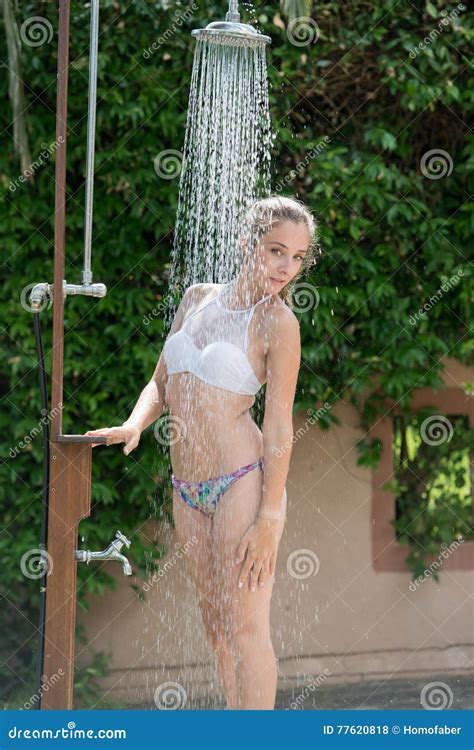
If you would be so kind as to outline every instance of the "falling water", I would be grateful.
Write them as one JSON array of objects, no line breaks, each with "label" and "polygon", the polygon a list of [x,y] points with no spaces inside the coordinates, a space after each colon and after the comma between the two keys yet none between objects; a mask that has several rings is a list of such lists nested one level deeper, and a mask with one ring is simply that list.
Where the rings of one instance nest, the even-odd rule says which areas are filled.
[{"label": "falling water", "polygon": [[[197,38],[192,73],[179,193],[165,321],[168,330],[175,313],[173,293],[176,289],[179,299],[190,285],[201,282],[226,283],[233,279],[241,265],[241,240],[252,241],[246,214],[254,200],[270,195],[270,154],[274,136],[270,121],[265,42],[217,34]],[[190,373],[180,373],[169,378],[170,433],[176,423],[186,435],[186,443],[174,439],[171,454],[178,458],[185,452],[187,466],[184,479],[199,480],[216,475],[214,449],[224,462],[223,445],[214,445],[212,437],[222,426],[222,416],[227,410],[225,390],[217,396]],[[164,665],[154,689],[156,706],[156,689],[171,685],[182,691],[192,699],[200,686],[207,684],[210,696],[204,703],[207,708],[217,708],[222,686],[216,679],[214,656],[209,656],[204,643],[187,640],[175,644],[184,650],[183,662],[199,665],[192,682],[184,672]],[[196,550],[191,546],[177,563],[187,585],[185,601],[180,601],[171,589],[169,605],[173,623],[184,623],[184,632],[192,633],[196,619],[196,602],[190,608],[190,602],[196,595],[196,583],[191,580],[190,570],[207,571],[208,587],[213,580],[222,597],[230,580],[218,568],[218,559],[209,561],[206,549],[197,544]],[[158,663],[170,634],[165,631],[165,643],[155,644]],[[230,415],[236,394],[228,394]],[[154,617],[144,610],[143,615],[147,623]],[[174,560],[177,552],[170,549],[169,559]],[[166,590],[169,578],[160,590]]]},{"label": "falling water", "polygon": [[270,194],[270,151],[273,138],[269,110],[267,70],[264,44],[253,45],[237,40],[216,38],[197,39],[192,74],[175,231],[169,284],[171,290],[177,287],[184,291],[190,284],[202,282],[225,283],[233,277],[240,262],[240,236],[246,236],[245,211],[254,199]]}]

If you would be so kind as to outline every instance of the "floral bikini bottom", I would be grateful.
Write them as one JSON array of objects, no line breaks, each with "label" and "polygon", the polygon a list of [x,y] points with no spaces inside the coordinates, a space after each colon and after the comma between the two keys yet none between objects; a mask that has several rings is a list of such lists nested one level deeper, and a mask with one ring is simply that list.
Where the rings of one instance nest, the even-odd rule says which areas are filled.
[{"label": "floral bikini bottom", "polygon": [[246,465],[230,473],[200,482],[191,482],[186,480],[178,479],[172,474],[172,482],[173,486],[178,492],[182,500],[195,509],[196,509],[208,516],[213,516],[219,501],[222,496],[231,485],[238,479],[259,466],[263,471],[264,458],[260,457],[257,462]]}]

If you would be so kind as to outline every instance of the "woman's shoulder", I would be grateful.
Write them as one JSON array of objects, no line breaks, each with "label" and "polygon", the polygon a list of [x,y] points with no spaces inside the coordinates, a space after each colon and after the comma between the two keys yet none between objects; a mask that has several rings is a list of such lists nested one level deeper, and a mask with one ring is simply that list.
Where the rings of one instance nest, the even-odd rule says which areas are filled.
[{"label": "woman's shoulder", "polygon": [[199,283],[191,284],[185,291],[183,297],[186,296],[186,298],[194,301],[198,301],[211,291],[210,290],[219,285],[214,284],[205,282],[203,283]]},{"label": "woman's shoulder", "polygon": [[265,309],[265,317],[271,319],[278,321],[292,321],[299,325],[299,321],[293,311],[278,294],[272,296],[269,306]]},{"label": "woman's shoulder", "polygon": [[201,282],[203,283],[198,283],[192,284],[187,287],[186,292],[195,292],[204,291],[211,288],[220,286],[221,285],[205,282]]},{"label": "woman's shoulder", "polygon": [[292,310],[279,295],[275,295],[268,306],[263,312],[263,323],[265,330],[265,337],[268,341],[268,345],[279,346],[282,338],[288,343],[294,342],[296,344],[300,338],[300,324],[298,319]]}]

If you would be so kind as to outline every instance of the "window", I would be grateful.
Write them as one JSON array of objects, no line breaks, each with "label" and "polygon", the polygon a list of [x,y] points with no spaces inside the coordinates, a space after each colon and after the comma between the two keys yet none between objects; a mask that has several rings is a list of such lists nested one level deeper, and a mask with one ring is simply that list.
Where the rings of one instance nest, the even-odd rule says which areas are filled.
[{"label": "window", "polygon": [[421,389],[414,394],[412,415],[403,415],[396,404],[391,404],[389,413],[372,428],[371,436],[380,438],[384,445],[379,469],[372,476],[373,509],[372,546],[374,568],[379,571],[413,570],[420,575],[428,564],[438,558],[440,550],[448,550],[441,561],[444,567],[456,569],[469,569],[473,567],[474,554],[472,484],[473,408],[472,401],[461,388],[447,388],[438,393],[428,389]]}]

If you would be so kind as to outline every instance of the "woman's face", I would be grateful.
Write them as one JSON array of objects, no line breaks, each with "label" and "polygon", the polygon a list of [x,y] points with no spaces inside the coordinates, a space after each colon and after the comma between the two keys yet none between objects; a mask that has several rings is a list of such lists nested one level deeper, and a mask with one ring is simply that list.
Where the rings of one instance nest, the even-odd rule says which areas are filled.
[{"label": "woman's face", "polygon": [[271,231],[261,237],[257,254],[264,266],[264,285],[266,294],[279,293],[298,273],[301,269],[304,258],[310,243],[310,234],[305,224],[288,221],[283,221],[274,225]]}]

